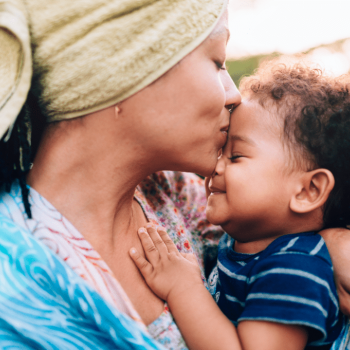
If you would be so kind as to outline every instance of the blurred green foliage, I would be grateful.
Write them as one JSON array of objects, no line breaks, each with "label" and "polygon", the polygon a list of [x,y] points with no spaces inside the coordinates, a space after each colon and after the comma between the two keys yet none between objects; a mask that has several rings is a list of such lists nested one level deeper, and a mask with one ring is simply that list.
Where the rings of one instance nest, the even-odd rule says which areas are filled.
[{"label": "blurred green foliage", "polygon": [[[236,60],[226,60],[226,66],[229,73],[236,85],[239,87],[239,83],[242,77],[251,75],[260,64],[263,61],[267,59],[271,59],[281,55],[280,53],[276,52],[269,54],[246,57]],[[314,50],[320,48],[325,48],[333,52],[343,52],[343,46],[345,42],[350,39],[342,39],[329,44],[325,44],[313,47],[301,53],[306,55],[310,54]]]},{"label": "blurred green foliage", "polygon": [[226,61],[226,66],[229,73],[235,83],[237,87],[239,87],[239,83],[242,77],[251,75],[263,60],[270,59],[279,55],[278,53],[273,53],[268,55],[259,55],[237,60],[230,60]]}]

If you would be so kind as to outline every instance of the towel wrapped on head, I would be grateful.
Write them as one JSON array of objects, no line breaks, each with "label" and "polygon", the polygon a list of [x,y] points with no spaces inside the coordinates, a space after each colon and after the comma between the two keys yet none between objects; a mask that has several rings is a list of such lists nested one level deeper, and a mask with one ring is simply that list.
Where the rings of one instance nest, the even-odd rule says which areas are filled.
[{"label": "towel wrapped on head", "polygon": [[4,135],[14,122],[25,101],[30,88],[38,100],[43,113],[49,122],[78,117],[94,112],[120,102],[153,82],[172,67],[202,42],[212,30],[226,7],[227,0],[58,0],[0,0],[0,138]]}]

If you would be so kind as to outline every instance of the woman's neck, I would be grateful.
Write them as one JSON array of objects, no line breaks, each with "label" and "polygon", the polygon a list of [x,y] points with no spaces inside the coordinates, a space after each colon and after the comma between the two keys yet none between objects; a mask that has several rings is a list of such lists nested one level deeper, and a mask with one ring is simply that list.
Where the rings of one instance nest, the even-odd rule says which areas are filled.
[{"label": "woman's neck", "polygon": [[44,136],[35,159],[34,165],[27,178],[28,184],[36,190],[45,198],[83,234],[91,243],[97,240],[103,242],[103,246],[114,245],[114,241],[119,232],[126,233],[138,225],[138,216],[133,199],[135,188],[147,175],[154,171],[147,166],[150,162],[145,161],[143,151],[134,146],[130,148],[131,140],[120,131],[118,135],[108,127],[108,116],[99,121],[95,118],[85,119],[89,116],[81,119],[64,122],[49,127]]}]

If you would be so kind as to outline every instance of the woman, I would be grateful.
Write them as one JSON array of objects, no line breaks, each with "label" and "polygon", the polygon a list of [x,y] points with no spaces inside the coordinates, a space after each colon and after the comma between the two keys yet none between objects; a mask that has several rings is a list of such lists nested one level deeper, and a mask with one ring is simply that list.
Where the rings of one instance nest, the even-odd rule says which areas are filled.
[{"label": "woman", "polygon": [[[29,125],[25,107],[15,125],[11,126],[26,98],[30,79],[30,67],[28,39],[23,32],[16,32],[6,21],[5,42],[17,55],[17,61],[8,55],[7,67],[13,67],[14,74],[5,76],[13,84],[4,88],[1,111],[3,146],[15,151],[16,161],[3,176],[3,183],[11,188],[1,194],[2,238],[6,242],[3,254],[17,263],[15,272],[20,275],[26,291],[38,294],[32,313],[26,308],[20,311],[3,303],[3,321],[6,337],[30,348],[70,348],[89,347],[157,347],[143,330],[145,326],[152,337],[169,349],[186,349],[185,344],[165,304],[149,290],[127,253],[132,246],[141,247],[135,230],[150,222],[164,225],[181,251],[195,251],[203,268],[203,252],[217,241],[221,231],[208,225],[204,216],[205,198],[202,181],[195,176],[176,171],[196,172],[204,176],[210,175],[215,166],[218,152],[226,140],[230,112],[240,101],[240,96],[224,66],[226,45],[228,38],[226,4],[225,0],[129,1],[58,1],[26,0],[25,5],[13,0],[5,12],[23,22],[18,10],[28,13],[34,70],[31,92],[40,103],[41,111],[48,122],[34,159],[34,165],[27,177],[28,189],[23,178],[30,164],[26,145],[27,135],[22,131]],[[44,286],[31,287],[33,274],[28,277],[22,254],[17,260],[17,246],[21,247],[27,260],[29,246],[38,253],[30,255],[31,265],[41,265],[40,281],[48,274]],[[25,311],[32,323],[41,317],[48,304],[50,312],[43,323],[38,321],[36,327],[28,327],[28,319],[16,320]],[[40,126],[37,111],[32,117],[34,139]],[[4,298],[16,304],[20,300],[3,288]],[[20,49],[7,34],[12,31],[20,40]],[[43,245],[47,246],[58,258],[52,257]],[[55,297],[43,293],[53,288]],[[53,327],[55,331],[48,335],[44,331]],[[30,237],[20,228],[28,229]]]},{"label": "woman", "polygon": [[[22,132],[28,121],[23,111],[8,140],[17,107],[27,83],[30,65],[25,59],[22,65],[11,65],[15,60],[9,60],[8,67],[22,67],[22,75],[13,84],[14,93],[5,99],[2,112],[7,123],[2,129],[2,135],[10,128],[3,141],[4,146],[15,148],[16,136],[20,145],[17,166],[11,176],[3,177],[3,183],[11,184],[10,194],[2,192],[0,212],[15,224],[30,231],[34,238],[47,246],[109,302],[141,325],[146,325],[152,337],[172,349],[187,348],[166,306],[150,291],[128,255],[129,248],[138,243],[137,228],[151,222],[165,225],[182,251],[195,251],[202,265],[205,246],[215,243],[222,231],[210,227],[204,217],[205,196],[201,180],[193,175],[160,171],[165,170],[196,172],[204,176],[210,175],[216,163],[218,151],[225,144],[231,108],[240,103],[240,96],[224,66],[228,36],[226,2],[222,0],[210,1],[102,1],[62,2],[31,0],[22,5],[14,1],[7,15],[14,16],[23,5],[30,23],[34,70],[31,93],[35,94],[44,116],[50,123],[46,126],[31,169],[27,177],[28,189],[24,184],[23,176],[29,164]],[[33,113],[33,133],[37,132],[38,115]],[[22,43],[26,55],[29,51],[24,37]],[[26,341],[36,341],[28,331]],[[16,47],[7,36],[9,48]],[[24,333],[20,327],[16,333]]]}]

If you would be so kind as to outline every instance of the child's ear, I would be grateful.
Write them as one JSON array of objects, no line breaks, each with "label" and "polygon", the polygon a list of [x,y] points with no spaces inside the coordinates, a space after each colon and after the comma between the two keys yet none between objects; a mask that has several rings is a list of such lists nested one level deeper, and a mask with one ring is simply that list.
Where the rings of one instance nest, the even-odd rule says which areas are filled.
[{"label": "child's ear", "polygon": [[332,172],[326,169],[315,169],[317,170],[310,171],[303,174],[298,181],[295,192],[292,197],[290,201],[290,208],[293,212],[301,214],[310,212],[314,210],[323,206],[327,200],[334,186],[335,181]]}]

